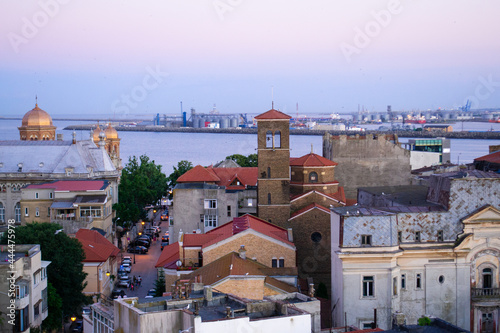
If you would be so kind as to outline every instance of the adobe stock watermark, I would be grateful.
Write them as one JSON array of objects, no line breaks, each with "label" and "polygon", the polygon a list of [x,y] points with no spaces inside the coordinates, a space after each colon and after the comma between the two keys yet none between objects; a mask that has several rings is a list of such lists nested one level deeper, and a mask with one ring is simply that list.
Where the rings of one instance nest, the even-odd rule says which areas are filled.
[{"label": "adobe stock watermark", "polygon": [[465,98],[464,103],[468,100],[470,101],[471,108],[478,109],[481,101],[484,101],[490,98],[500,86],[500,81],[494,81],[492,73],[486,77],[480,76],[478,78],[479,83],[477,85],[474,91],[474,95],[469,96]]},{"label": "adobe stock watermark", "polygon": [[51,19],[59,14],[61,5],[66,5],[71,0],[41,0],[37,2],[40,10],[36,11],[30,18],[26,17],[21,17],[22,24],[19,33],[13,32],[8,32],[7,37],[15,53],[20,53],[20,46],[27,43],[38,35],[39,31],[47,25]]},{"label": "adobe stock watermark", "polygon": [[404,10],[399,0],[390,0],[387,5],[387,9],[383,9],[379,11],[371,10],[371,17],[374,18],[366,23],[363,28],[356,26],[353,29],[355,33],[352,43],[343,42],[340,44],[340,48],[347,62],[351,63],[353,55],[357,55],[361,53],[362,50],[369,46],[373,39],[380,35],[384,28],[388,27],[391,22],[392,22],[393,16],[398,15]]},{"label": "adobe stock watermark", "polygon": [[242,4],[243,0],[213,0],[212,4],[218,16],[221,21],[224,21],[226,13],[234,11],[235,8]]},{"label": "adobe stock watermark", "polygon": [[143,101],[148,97],[149,93],[159,87],[160,83],[161,85],[169,75],[167,72],[162,72],[158,65],[154,69],[149,66],[145,69],[147,73],[143,78],[141,83],[133,87],[128,94],[122,94],[119,99],[118,99],[113,102],[111,107],[114,114],[120,114],[124,115],[129,113],[130,109],[134,109]]}]

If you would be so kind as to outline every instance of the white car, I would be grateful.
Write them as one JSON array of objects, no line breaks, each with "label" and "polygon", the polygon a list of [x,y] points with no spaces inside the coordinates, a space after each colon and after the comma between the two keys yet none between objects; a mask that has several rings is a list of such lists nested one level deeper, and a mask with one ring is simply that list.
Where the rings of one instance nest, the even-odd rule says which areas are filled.
[{"label": "white car", "polygon": [[131,264],[127,263],[122,263],[120,268],[123,268],[124,271],[130,273],[131,271]]}]

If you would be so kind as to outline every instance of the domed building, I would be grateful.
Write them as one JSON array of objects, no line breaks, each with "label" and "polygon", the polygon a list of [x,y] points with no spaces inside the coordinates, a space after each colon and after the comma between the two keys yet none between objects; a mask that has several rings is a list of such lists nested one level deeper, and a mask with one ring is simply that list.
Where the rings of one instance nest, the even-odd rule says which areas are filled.
[{"label": "domed building", "polygon": [[93,140],[96,145],[98,145],[102,138],[105,143],[104,147],[114,164],[117,169],[121,170],[120,147],[120,139],[118,136],[118,132],[112,127],[110,123],[108,123],[108,126],[104,129],[99,126],[99,123],[93,131],[91,135]]},{"label": "domed building", "polygon": [[56,138],[55,133],[56,128],[53,124],[52,119],[48,113],[38,107],[37,103],[34,108],[25,114],[22,120],[22,126],[18,127],[20,134],[20,139],[24,141],[53,140]]}]

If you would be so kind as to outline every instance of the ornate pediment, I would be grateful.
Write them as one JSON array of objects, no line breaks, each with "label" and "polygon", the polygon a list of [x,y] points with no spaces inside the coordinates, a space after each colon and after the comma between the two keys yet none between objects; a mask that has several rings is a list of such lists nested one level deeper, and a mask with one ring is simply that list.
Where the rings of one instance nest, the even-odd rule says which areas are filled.
[{"label": "ornate pediment", "polygon": [[470,224],[493,223],[500,223],[500,210],[490,205],[487,205],[480,208],[462,220],[465,225]]}]

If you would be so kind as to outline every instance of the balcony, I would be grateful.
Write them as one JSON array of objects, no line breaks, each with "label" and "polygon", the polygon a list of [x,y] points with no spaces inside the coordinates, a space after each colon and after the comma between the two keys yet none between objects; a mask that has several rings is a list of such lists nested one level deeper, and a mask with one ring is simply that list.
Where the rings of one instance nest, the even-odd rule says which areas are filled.
[{"label": "balcony", "polygon": [[30,299],[29,294],[25,294],[24,297],[15,299],[15,306],[16,310],[18,310],[26,308],[30,303]]},{"label": "balcony", "polygon": [[472,288],[472,301],[492,301],[499,302],[500,300],[500,288]]},{"label": "balcony", "polygon": [[75,222],[92,223],[94,219],[92,216],[82,217],[75,216],[75,214],[57,214],[59,215],[51,216],[51,222],[54,223]]}]

